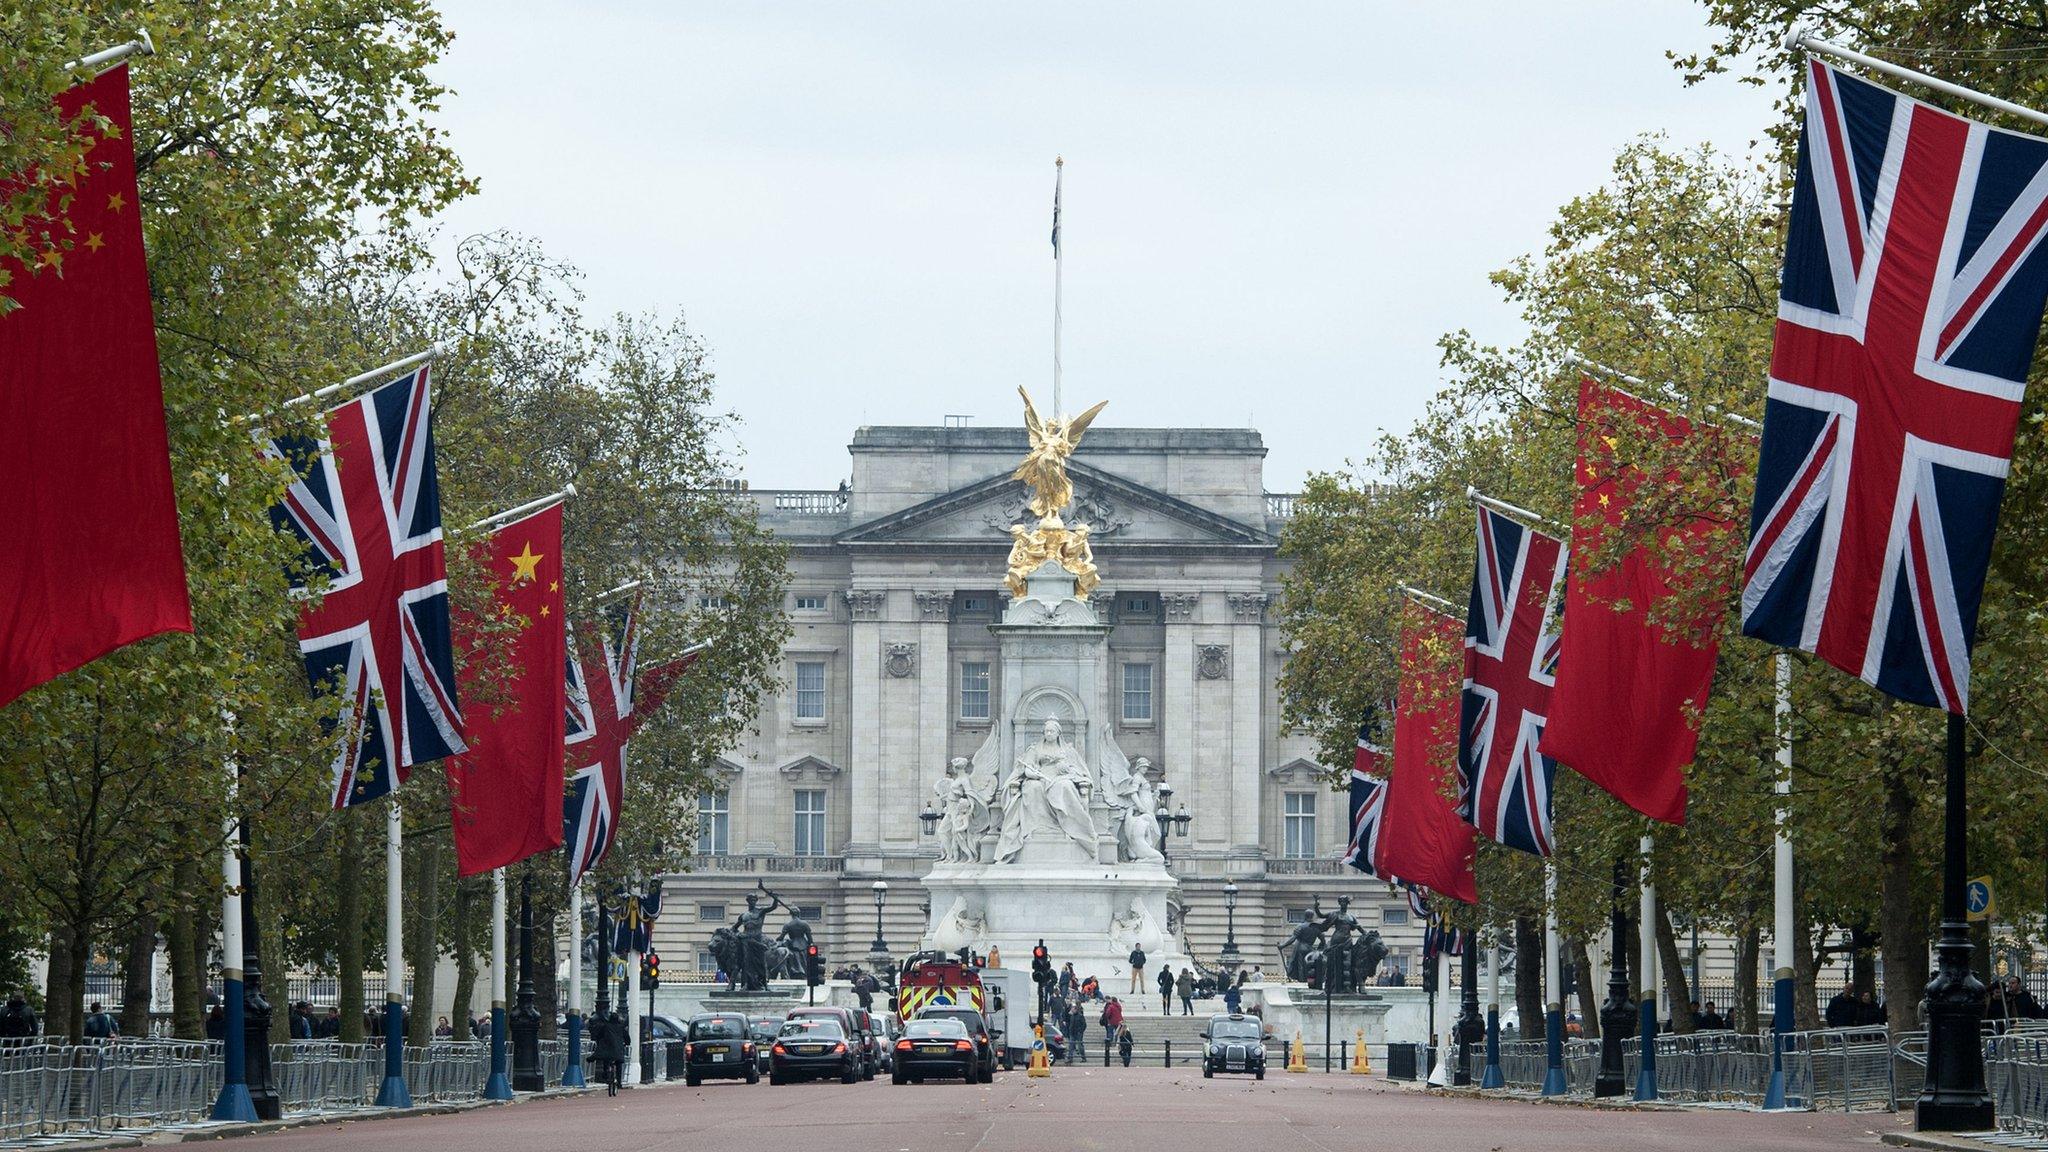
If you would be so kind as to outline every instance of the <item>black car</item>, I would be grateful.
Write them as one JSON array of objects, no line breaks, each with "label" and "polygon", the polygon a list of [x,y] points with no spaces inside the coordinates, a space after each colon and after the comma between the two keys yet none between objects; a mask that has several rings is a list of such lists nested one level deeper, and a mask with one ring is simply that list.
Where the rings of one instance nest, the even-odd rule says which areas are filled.
[{"label": "black car", "polygon": [[744,1079],[748,1084],[759,1083],[760,1073],[748,1018],[738,1014],[716,1013],[695,1016],[688,1023],[684,1051],[686,1084],[695,1088],[705,1079]]},{"label": "black car", "polygon": [[977,1071],[980,1083],[992,1083],[996,1064],[996,1051],[987,1022],[979,1011],[967,1007],[944,1005],[926,1007],[917,1014],[916,1021],[951,1019],[961,1024],[976,1047]]},{"label": "black car", "polygon": [[1205,1041],[1202,1070],[1204,1078],[1212,1078],[1216,1072],[1251,1073],[1257,1080],[1263,1080],[1266,1068],[1266,1055],[1262,1032],[1262,1023],[1260,1018],[1239,1013],[1212,1015],[1202,1035]]},{"label": "black car", "polygon": [[770,1070],[771,1048],[784,1022],[783,1017],[756,1017],[751,1022],[750,1032],[754,1044],[757,1064],[759,1071],[764,1074]]},{"label": "black car", "polygon": [[922,1083],[928,1077],[959,1078],[970,1085],[981,1082],[979,1058],[976,1046],[962,1023],[955,1018],[930,1017],[915,1020],[906,1025],[903,1036],[894,1043],[892,1084]]},{"label": "black car", "polygon": [[788,1020],[817,1018],[835,1020],[861,1056],[862,1079],[872,1080],[882,1068],[881,1041],[874,1035],[872,1014],[868,1010],[838,1006],[819,1005],[799,1007],[791,1010],[787,1015]]},{"label": "black car", "polygon": [[859,1037],[849,1038],[839,1022],[829,1018],[809,1017],[787,1021],[771,1046],[770,1084],[780,1085],[796,1081],[836,1076],[844,1084],[854,1084],[863,1076]]}]

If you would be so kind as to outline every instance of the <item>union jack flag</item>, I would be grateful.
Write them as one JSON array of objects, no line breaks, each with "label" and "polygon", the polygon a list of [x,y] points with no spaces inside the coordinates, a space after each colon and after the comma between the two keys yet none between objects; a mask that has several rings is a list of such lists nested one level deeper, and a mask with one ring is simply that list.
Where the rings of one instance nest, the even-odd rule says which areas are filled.
[{"label": "union jack flag", "polygon": [[1467,621],[1459,748],[1459,816],[1499,843],[1538,855],[1549,855],[1552,842],[1552,789],[1557,763],[1538,751],[1556,670],[1558,631],[1555,607],[1566,570],[1566,548],[1562,542],[1483,507],[1477,510],[1478,543]]},{"label": "union jack flag", "polygon": [[1432,960],[1438,955],[1462,956],[1465,943],[1465,935],[1462,930],[1449,925],[1440,917],[1432,916],[1425,933],[1424,949],[1425,956]]},{"label": "union jack flag", "polygon": [[1405,891],[1411,915],[1423,919],[1426,924],[1431,913],[1427,902],[1431,894],[1426,886],[1406,882],[1402,882],[1401,886]]},{"label": "union jack flag", "polygon": [[1380,743],[1381,716],[1379,708],[1369,706],[1359,726],[1349,789],[1351,835],[1343,860],[1354,868],[1370,875],[1380,876],[1376,862],[1380,828],[1387,793],[1383,775],[1388,750]]},{"label": "union jack flag", "polygon": [[318,604],[300,613],[300,646],[309,677],[316,687],[335,686],[341,692],[342,712],[328,727],[341,735],[333,770],[332,803],[337,809],[387,796],[409,775],[410,767],[465,751],[454,676],[442,528],[433,442],[428,368],[423,366],[327,413],[327,439],[293,435],[258,438],[264,456],[286,462],[295,475],[270,517],[278,530],[296,533],[306,548],[307,568],[328,581]]},{"label": "union jack flag", "polygon": [[1895,697],[1961,714],[1967,710],[1970,657],[1983,584],[2028,371],[2048,293],[2048,258],[2039,249],[2048,221],[2048,141],[1981,125],[1810,61],[1743,594],[1744,633],[1814,654]]},{"label": "union jack flag", "polygon": [[640,627],[640,599],[638,595],[606,612],[610,629],[576,628],[567,661],[568,719],[565,741],[569,762],[569,788],[564,800],[565,841],[572,885],[603,860],[617,829],[622,802],[628,745],[632,734],[635,669]]}]

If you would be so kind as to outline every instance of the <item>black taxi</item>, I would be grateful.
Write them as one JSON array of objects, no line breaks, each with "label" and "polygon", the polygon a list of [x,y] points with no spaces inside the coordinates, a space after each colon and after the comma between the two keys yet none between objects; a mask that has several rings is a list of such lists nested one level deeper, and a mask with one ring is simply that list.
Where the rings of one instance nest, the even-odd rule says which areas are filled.
[{"label": "black taxi", "polygon": [[688,1023],[684,1045],[686,1084],[695,1088],[705,1079],[744,1079],[748,1084],[759,1083],[760,1072],[749,1020],[743,1014],[711,1013],[693,1016]]}]

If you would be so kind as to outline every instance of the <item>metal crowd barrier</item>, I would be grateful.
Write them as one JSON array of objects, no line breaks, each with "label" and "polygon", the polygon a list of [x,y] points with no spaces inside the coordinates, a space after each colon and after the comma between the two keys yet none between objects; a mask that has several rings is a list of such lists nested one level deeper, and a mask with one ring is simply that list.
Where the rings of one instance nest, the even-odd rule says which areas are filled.
[{"label": "metal crowd barrier", "polygon": [[204,1119],[218,1085],[219,1043],[138,1039],[79,1044],[59,1043],[8,1044],[0,1047],[0,1142],[16,1142],[46,1137],[156,1128]]},{"label": "metal crowd barrier", "polygon": [[2002,1129],[2038,1137],[2048,1136],[2048,1037],[2038,1032],[2026,1031],[1987,1038],[1985,1042],[1986,1072],[1996,1107],[1999,1125]]},{"label": "metal crowd barrier", "polygon": [[282,1108],[287,1114],[328,1113],[368,1108],[381,1077],[381,1050],[375,1063],[377,1079],[371,1079],[372,1063],[367,1057],[368,1045],[319,1040],[303,1040],[271,1045],[272,1075]]},{"label": "metal crowd barrier", "polygon": [[[403,1063],[406,1085],[415,1103],[459,1103],[480,1098],[490,1073],[490,1044],[482,1041],[438,1040],[424,1047],[406,1046]],[[380,1082],[382,1077],[383,1051],[372,1049],[367,1062],[377,1067],[372,1084]]]},{"label": "metal crowd barrier", "polygon": [[[1896,1109],[1900,1078],[1893,1065],[1899,1058],[1882,1027],[1798,1032],[1785,1036],[1783,1059],[1788,1101],[1794,1107],[1831,1110]],[[1769,1085],[1772,1062],[1772,1037],[1723,1031],[1661,1035],[1655,1038],[1658,1098],[1676,1102],[1762,1104]],[[1548,1058],[1543,1040],[1517,1040],[1501,1043],[1501,1070],[1508,1090],[1526,1093],[1540,1091]],[[1600,1064],[1600,1042],[1576,1037],[1562,1045],[1568,1095],[1590,1097]],[[1641,1050],[1641,1038],[1632,1035],[1622,1041],[1625,1086],[1633,1093]]]}]

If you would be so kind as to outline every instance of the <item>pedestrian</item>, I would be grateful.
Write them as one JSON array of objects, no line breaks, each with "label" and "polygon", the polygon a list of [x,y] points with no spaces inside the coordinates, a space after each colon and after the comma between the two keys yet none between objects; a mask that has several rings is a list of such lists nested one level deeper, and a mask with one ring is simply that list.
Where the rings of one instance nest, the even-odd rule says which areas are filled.
[{"label": "pedestrian", "polygon": [[1140,996],[1146,989],[1144,982],[1144,971],[1147,960],[1146,955],[1142,948],[1134,945],[1128,957],[1131,973],[1129,993]]},{"label": "pedestrian", "polygon": [[316,1026],[312,1014],[312,1008],[309,1002],[301,1001],[294,1004],[291,1010],[289,1024],[289,1033],[292,1040],[311,1040],[315,1038]]},{"label": "pedestrian", "polygon": [[1262,966],[1254,965],[1251,971],[1250,982],[1254,984],[1263,984],[1265,981]]},{"label": "pedestrian", "polygon": [[865,1011],[872,1011],[874,993],[879,990],[879,983],[873,975],[855,966],[852,985],[859,1007]]},{"label": "pedestrian", "polygon": [[205,1036],[211,1040],[225,1040],[226,1034],[226,1023],[223,1005],[216,1003],[211,1008],[206,1018],[205,1025]]},{"label": "pedestrian", "polygon": [[1195,989],[1195,981],[1193,975],[1192,968],[1183,968],[1177,979],[1176,988],[1183,1007],[1183,1015],[1192,1015],[1192,1001]]},{"label": "pedestrian", "polygon": [[1226,1011],[1232,1014],[1238,1014],[1241,1009],[1241,993],[1238,985],[1232,984],[1226,988],[1222,994],[1222,998]]},{"label": "pedestrian", "polygon": [[434,1036],[439,1039],[454,1039],[454,1029],[448,1017],[444,1015],[437,1018]]},{"label": "pedestrian", "polygon": [[1071,994],[1078,986],[1078,979],[1075,973],[1071,961],[1063,965],[1059,978],[1059,989],[1062,994]]},{"label": "pedestrian", "polygon": [[1131,1065],[1134,1043],[1133,1037],[1127,1027],[1119,1024],[1116,1030],[1118,1052],[1123,1066],[1127,1068]]},{"label": "pedestrian", "polygon": [[1157,986],[1161,999],[1163,1015],[1171,1015],[1171,1000],[1175,986],[1175,982],[1170,965],[1163,965],[1157,980]]},{"label": "pedestrian", "polygon": [[1123,1008],[1120,1001],[1115,997],[1109,997],[1101,1011],[1098,1021],[1103,1030],[1105,1041],[1116,1035],[1123,1022]]},{"label": "pedestrian", "polygon": [[1715,1002],[1710,1001],[1705,1004],[1704,1011],[1697,1014],[1695,1021],[1697,1029],[1702,1031],[1717,1030],[1724,1030],[1728,1028],[1728,1022],[1722,1015],[1717,1012]]},{"label": "pedestrian", "polygon": [[11,994],[4,1009],[0,1011],[0,1038],[11,1039],[22,1039],[34,1037],[38,1030],[36,1015],[29,1006],[23,993],[18,990]]},{"label": "pedestrian", "polygon": [[321,1022],[316,1032],[317,1038],[328,1039],[339,1039],[341,1027],[340,1013],[338,1006],[329,1008],[327,1015]]},{"label": "pedestrian", "polygon": [[1824,1013],[1824,1022],[1827,1027],[1836,1028],[1852,1026],[1856,1022],[1857,1010],[1855,998],[1846,988],[1830,999]]},{"label": "pedestrian", "polygon": [[1859,994],[1857,998],[1855,1023],[1859,1026],[1873,1026],[1885,1024],[1884,1009],[1875,1001],[1872,992],[1865,991]]},{"label": "pedestrian", "polygon": [[1073,1061],[1086,1060],[1084,1034],[1088,1022],[1083,998],[1077,997],[1070,1001],[1065,1025]]},{"label": "pedestrian", "polygon": [[597,1064],[601,1079],[606,1084],[608,1096],[616,1096],[620,1086],[627,1042],[627,1031],[625,1022],[618,1010],[614,1009],[611,1013],[596,1018],[592,1025],[593,1058]]},{"label": "pedestrian", "polygon": [[89,1005],[89,1013],[84,1022],[83,1030],[85,1038],[92,1040],[111,1040],[119,1035],[118,1025],[114,1018],[105,1011],[101,1002],[95,1001]]}]

